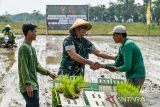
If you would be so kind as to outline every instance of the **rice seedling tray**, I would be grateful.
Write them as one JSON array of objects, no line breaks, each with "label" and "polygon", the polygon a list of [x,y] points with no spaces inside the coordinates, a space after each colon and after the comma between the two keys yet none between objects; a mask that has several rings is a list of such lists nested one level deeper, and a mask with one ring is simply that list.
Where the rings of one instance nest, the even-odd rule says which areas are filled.
[{"label": "rice seedling tray", "polygon": [[[116,95],[114,94],[116,94],[113,89],[114,89],[115,84],[120,82],[124,82],[123,80],[119,79],[113,79],[111,80],[107,78],[99,78],[98,81],[98,83],[86,83],[88,84],[87,87],[82,90],[78,96],[79,97],[74,99],[70,98],[66,98],[64,94],[63,93],[55,92],[55,95],[52,95],[52,107],[114,107],[114,103],[116,105],[118,105],[117,100],[113,101],[109,101],[105,100],[109,97],[112,97],[111,100],[115,99]],[[53,87],[59,84],[55,79],[53,82]],[[71,79],[74,78],[76,77],[71,77]]]}]

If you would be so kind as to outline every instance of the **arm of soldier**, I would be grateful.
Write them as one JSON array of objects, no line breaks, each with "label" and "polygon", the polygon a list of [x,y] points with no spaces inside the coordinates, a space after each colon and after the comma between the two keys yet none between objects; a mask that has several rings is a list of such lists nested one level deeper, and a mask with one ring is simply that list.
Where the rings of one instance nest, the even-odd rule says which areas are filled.
[{"label": "arm of soldier", "polygon": [[84,58],[77,53],[75,48],[74,41],[73,43],[72,39],[68,38],[69,39],[65,39],[63,43],[64,49],[64,51],[66,51],[68,55],[71,59],[83,64],[87,64],[91,66],[93,66],[93,63],[95,63],[89,60]]},{"label": "arm of soldier", "polygon": [[114,56],[112,56],[105,53],[97,49],[94,45],[94,44],[87,40],[88,41],[88,45],[90,49],[90,53],[91,53],[97,56],[102,58],[107,59],[115,60],[117,58]]},{"label": "arm of soldier", "polygon": [[93,66],[94,62],[91,61],[82,57],[78,54],[76,53],[75,49],[70,49],[72,50],[68,50],[67,53],[71,58],[71,59],[83,64],[87,64],[88,65]]},{"label": "arm of soldier", "polygon": [[102,58],[107,59],[115,60],[116,58],[117,57],[113,56],[107,54],[103,52],[98,50],[99,49],[94,49],[96,50],[92,51],[93,54],[97,56]]}]

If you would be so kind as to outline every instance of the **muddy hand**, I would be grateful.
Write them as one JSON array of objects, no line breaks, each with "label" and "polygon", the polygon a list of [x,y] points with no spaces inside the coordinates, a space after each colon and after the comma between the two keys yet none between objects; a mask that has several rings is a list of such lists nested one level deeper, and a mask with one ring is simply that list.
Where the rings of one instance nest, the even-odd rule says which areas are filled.
[{"label": "muddy hand", "polygon": [[55,79],[57,76],[55,73],[49,72],[49,76],[53,79]]},{"label": "muddy hand", "polygon": [[100,68],[100,63],[98,62],[96,62],[92,64],[93,65],[89,67],[93,70],[96,70]]},{"label": "muddy hand", "polygon": [[117,67],[112,67],[108,70],[111,72],[116,72],[118,70]]}]

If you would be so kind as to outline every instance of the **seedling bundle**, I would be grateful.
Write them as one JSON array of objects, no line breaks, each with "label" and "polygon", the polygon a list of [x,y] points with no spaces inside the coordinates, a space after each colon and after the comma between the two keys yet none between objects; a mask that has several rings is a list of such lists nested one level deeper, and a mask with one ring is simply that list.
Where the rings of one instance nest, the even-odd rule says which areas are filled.
[{"label": "seedling bundle", "polygon": [[[98,79],[98,83],[88,83],[84,81],[83,76],[71,77],[70,77],[66,75],[64,76],[62,76],[53,81],[52,94],[52,107],[111,107],[114,105],[119,105],[116,99],[116,95],[112,93],[115,89],[114,88],[117,83],[125,82],[123,80],[119,79],[114,79],[100,78]],[[115,99],[107,99],[111,97]],[[109,91],[105,91],[108,90],[109,88]],[[119,107],[121,107],[120,105]]]},{"label": "seedling bundle", "polygon": [[143,97],[139,91],[139,87],[135,87],[135,86],[127,82],[128,83],[121,83],[116,85],[116,90],[117,98],[121,104],[125,107],[136,107],[140,105],[142,105],[143,100],[144,101]]}]

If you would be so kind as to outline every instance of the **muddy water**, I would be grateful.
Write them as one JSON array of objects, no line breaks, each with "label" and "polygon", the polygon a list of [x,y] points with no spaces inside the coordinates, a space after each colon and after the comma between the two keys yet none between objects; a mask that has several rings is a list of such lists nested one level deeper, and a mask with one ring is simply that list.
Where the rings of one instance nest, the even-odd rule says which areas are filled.
[{"label": "muddy water", "polygon": [[15,49],[0,49],[0,63],[1,61],[0,66],[1,64],[0,69],[3,71],[1,72],[5,71],[8,72],[11,67],[15,61],[15,56],[14,58],[15,54]]},{"label": "muddy water", "polygon": [[[160,68],[159,70],[160,62],[160,37],[129,37],[132,39],[136,41],[140,46],[142,50],[143,55],[147,73],[146,78],[146,80],[143,87],[142,93],[146,96],[147,100],[145,104],[146,107],[159,107],[159,103],[158,103],[160,99],[159,97],[160,81]],[[0,49],[0,107],[25,107],[25,103],[20,93],[19,92],[18,77],[17,64],[17,58],[18,48],[12,50],[10,49]],[[51,71],[57,72],[60,65],[59,64],[61,59],[62,47],[62,42],[65,37],[63,36],[38,36],[36,41],[33,42],[33,46],[36,48],[37,54],[38,59],[42,66],[43,66]],[[114,44],[112,37],[109,37],[98,36],[94,37],[87,37],[98,49],[112,55],[116,55],[119,46],[118,44]],[[43,76],[38,74],[39,79],[40,91],[40,101],[41,107],[51,107],[51,95],[50,88],[52,85],[51,80],[49,77]],[[101,77],[102,75],[107,78],[120,78],[125,79],[125,77],[123,73],[111,73],[107,70],[101,69],[94,71],[90,70],[88,66],[86,66],[86,68],[85,77],[86,81],[95,82],[97,82],[97,78]],[[101,59],[93,55],[90,55],[90,59],[94,61],[97,61],[103,63],[112,63],[113,61]],[[18,46],[22,43],[24,38],[21,38],[16,40],[18,44]]]}]

